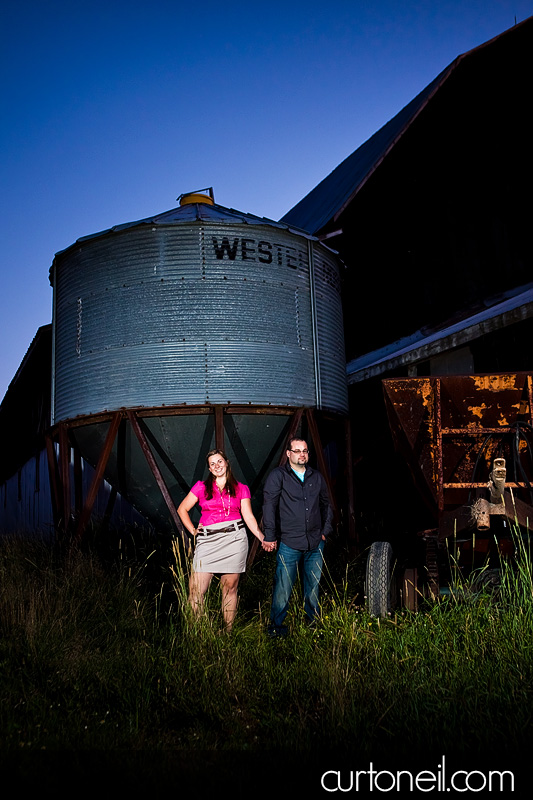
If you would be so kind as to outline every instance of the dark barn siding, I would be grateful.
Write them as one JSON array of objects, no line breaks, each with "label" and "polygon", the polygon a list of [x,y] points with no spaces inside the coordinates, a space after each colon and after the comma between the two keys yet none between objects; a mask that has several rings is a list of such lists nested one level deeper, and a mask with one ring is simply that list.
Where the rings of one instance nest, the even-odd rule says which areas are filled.
[{"label": "dark barn siding", "polygon": [[332,172],[282,219],[300,225],[305,218],[310,232],[322,235],[342,229],[342,234],[326,241],[337,249],[345,264],[344,305],[347,320],[346,343],[348,361],[428,326],[432,327],[453,317],[473,313],[483,299],[531,281],[533,261],[530,228],[533,180],[531,89],[533,74],[533,17],[457,59],[404,109]]},{"label": "dark barn siding", "polygon": [[530,86],[533,75],[530,54],[533,44],[529,35],[529,47],[504,39],[464,61],[406,133],[378,171],[335,225],[345,231],[342,241],[334,240],[348,266],[345,281],[344,305],[358,311],[346,336],[349,359],[429,325],[448,319],[460,311],[476,309],[481,299],[531,281],[533,270],[531,231],[532,139]]}]

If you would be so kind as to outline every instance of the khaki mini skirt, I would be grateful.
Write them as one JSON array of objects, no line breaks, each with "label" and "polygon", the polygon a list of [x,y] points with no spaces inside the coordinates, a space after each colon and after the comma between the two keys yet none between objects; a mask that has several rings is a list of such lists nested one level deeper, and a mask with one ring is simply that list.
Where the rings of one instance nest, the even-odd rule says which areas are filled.
[{"label": "khaki mini skirt", "polygon": [[[193,561],[193,572],[219,573],[225,574],[232,573],[244,573],[246,568],[246,562],[248,551],[248,538],[243,521],[240,519],[235,521],[218,523],[207,527],[209,534],[202,534],[202,527],[198,531]],[[219,533],[216,529],[222,529]]]}]

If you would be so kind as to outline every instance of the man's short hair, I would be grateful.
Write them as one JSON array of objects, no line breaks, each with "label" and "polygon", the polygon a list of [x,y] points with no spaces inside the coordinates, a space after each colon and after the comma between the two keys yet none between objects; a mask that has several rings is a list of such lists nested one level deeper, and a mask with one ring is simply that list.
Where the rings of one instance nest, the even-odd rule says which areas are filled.
[{"label": "man's short hair", "polygon": [[292,444],[297,441],[302,442],[304,442],[307,446],[307,440],[302,437],[298,436],[294,436],[289,439],[289,440],[287,444],[287,448],[288,450],[292,450]]}]

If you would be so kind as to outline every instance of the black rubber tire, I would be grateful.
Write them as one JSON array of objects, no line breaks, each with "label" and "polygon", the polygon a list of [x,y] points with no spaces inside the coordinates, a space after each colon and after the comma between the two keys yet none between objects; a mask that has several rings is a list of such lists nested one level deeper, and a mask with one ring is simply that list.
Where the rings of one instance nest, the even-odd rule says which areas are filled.
[{"label": "black rubber tire", "polygon": [[391,596],[391,587],[393,554],[392,547],[389,542],[380,541],[372,544],[369,550],[366,567],[366,582],[365,589],[367,609],[372,616],[379,617],[385,617],[392,611]]}]

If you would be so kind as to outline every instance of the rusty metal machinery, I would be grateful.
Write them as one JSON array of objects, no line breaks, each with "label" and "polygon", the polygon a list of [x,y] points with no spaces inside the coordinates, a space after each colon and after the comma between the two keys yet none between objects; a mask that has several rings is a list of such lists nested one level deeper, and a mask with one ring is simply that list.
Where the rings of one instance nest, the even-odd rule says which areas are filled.
[{"label": "rusty metal machinery", "polygon": [[401,565],[399,579],[401,601],[407,608],[416,608],[420,597],[436,597],[450,576],[446,572],[451,556],[462,570],[487,569],[501,558],[513,556],[516,534],[528,535],[533,513],[533,375],[529,373],[497,373],[477,375],[387,379],[382,382],[389,423],[395,447],[409,465],[419,502],[424,502],[434,518],[434,527],[416,533],[424,544],[424,563]]}]

